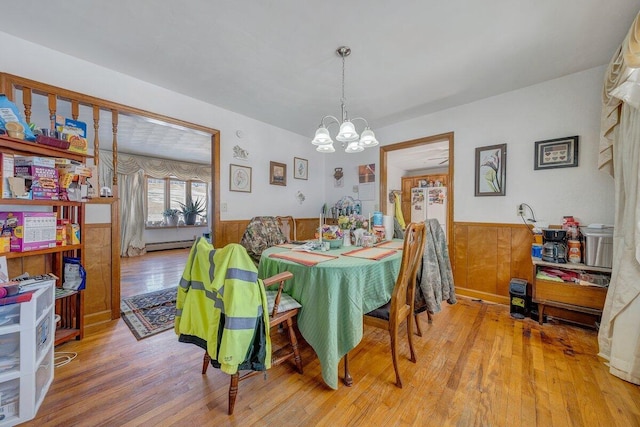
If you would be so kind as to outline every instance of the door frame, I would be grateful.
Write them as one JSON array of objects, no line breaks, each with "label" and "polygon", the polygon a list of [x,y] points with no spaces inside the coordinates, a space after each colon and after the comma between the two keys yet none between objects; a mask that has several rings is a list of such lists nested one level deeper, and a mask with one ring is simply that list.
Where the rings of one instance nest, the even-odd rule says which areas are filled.
[{"label": "door frame", "polygon": [[388,153],[392,151],[407,149],[439,142],[447,141],[449,150],[448,173],[448,178],[449,184],[447,190],[447,228],[446,233],[448,246],[452,247],[454,240],[453,230],[454,194],[454,132],[445,133],[402,142],[401,142],[380,147],[380,189],[379,198],[381,211],[385,214],[391,214],[387,212],[388,205],[387,202],[388,198],[387,171]]}]

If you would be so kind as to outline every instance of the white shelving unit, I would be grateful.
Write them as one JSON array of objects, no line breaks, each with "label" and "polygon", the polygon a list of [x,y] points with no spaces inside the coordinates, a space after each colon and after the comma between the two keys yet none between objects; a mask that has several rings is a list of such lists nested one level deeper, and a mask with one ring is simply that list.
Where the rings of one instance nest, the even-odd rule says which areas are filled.
[{"label": "white shelving unit", "polygon": [[54,287],[55,281],[51,280],[36,288],[29,302],[0,306],[0,427],[16,425],[34,418],[52,382],[54,374],[53,358],[54,354],[55,326],[54,320],[55,302]]}]

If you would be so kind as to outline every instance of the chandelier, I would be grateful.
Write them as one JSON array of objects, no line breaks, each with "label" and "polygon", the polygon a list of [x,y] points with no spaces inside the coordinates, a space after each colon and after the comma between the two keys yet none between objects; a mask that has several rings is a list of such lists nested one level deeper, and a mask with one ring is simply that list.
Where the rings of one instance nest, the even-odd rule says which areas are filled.
[{"label": "chandelier", "polygon": [[[374,132],[370,129],[367,121],[361,117],[349,119],[346,108],[345,101],[345,58],[350,55],[351,49],[345,45],[337,48],[336,52],[342,59],[342,94],[341,101],[342,121],[331,115],[324,116],[311,143],[317,146],[317,151],[325,153],[329,153],[336,152],[327,126],[334,124],[339,125],[339,131],[335,138],[337,141],[341,142],[346,153],[355,153],[363,151],[365,148],[377,146],[379,143],[375,137]],[[355,128],[354,121],[363,121],[365,126],[360,136]]]}]

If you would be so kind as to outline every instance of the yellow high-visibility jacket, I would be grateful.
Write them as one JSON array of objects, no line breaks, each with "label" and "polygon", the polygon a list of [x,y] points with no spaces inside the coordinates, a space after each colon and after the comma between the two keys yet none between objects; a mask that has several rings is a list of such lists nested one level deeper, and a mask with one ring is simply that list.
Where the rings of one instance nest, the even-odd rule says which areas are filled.
[{"label": "yellow high-visibility jacket", "polygon": [[269,316],[265,291],[260,279],[257,278],[257,269],[244,248],[238,244],[230,244],[220,249],[215,249],[206,239],[201,237],[193,245],[178,288],[175,323],[175,333],[180,336],[178,341],[196,344],[207,351],[211,358],[214,366],[229,374],[234,374],[239,369],[265,370],[271,367],[271,344],[269,336]]}]

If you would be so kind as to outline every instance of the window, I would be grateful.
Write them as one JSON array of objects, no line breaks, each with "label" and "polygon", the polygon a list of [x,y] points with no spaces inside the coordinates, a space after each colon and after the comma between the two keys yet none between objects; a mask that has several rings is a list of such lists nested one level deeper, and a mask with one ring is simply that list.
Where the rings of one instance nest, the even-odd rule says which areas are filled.
[{"label": "window", "polygon": [[208,213],[207,209],[208,203],[208,184],[200,181],[185,181],[174,178],[160,178],[146,177],[146,201],[147,209],[146,220],[147,225],[158,226],[163,226],[165,223],[163,212],[168,209],[172,209],[181,210],[180,203],[185,203],[189,196],[195,201],[199,199],[204,201],[205,211],[197,220],[201,223],[207,221]]}]

